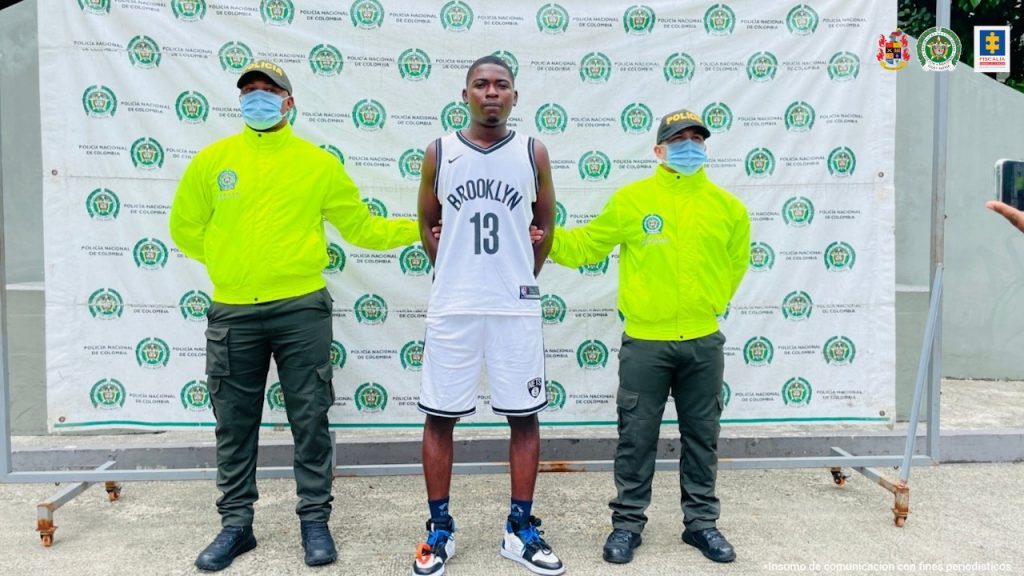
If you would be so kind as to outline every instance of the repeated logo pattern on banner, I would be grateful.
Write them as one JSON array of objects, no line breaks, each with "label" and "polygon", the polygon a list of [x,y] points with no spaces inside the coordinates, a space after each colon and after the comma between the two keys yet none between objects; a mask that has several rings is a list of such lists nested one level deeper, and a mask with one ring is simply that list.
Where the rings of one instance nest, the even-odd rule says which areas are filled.
[{"label": "repeated logo pattern on banner", "polygon": [[[205,321],[212,291],[203,266],[182,256],[168,236],[168,213],[179,176],[199,149],[242,128],[235,85],[240,69],[258,57],[283,65],[295,86],[296,110],[289,118],[298,134],[335,155],[357,182],[369,210],[388,217],[415,218],[418,177],[428,142],[470,121],[460,95],[469,63],[486,53],[502,56],[515,72],[520,101],[508,122],[513,129],[540,138],[550,150],[561,225],[576,226],[592,220],[616,188],[651,174],[656,165],[652,148],[660,115],[684,106],[702,115],[713,133],[708,143],[710,177],[746,202],[753,225],[750,273],[721,320],[727,356],[724,423],[889,422],[894,415],[894,194],[895,75],[875,64],[878,38],[895,30],[896,2],[650,1],[632,6],[574,0],[508,3],[491,0],[217,0],[40,0],[40,59],[42,84],[48,399],[51,428],[211,426],[213,419],[204,375]],[[332,355],[336,401],[330,416],[335,427],[414,426],[423,423],[416,406],[431,267],[420,245],[379,253],[352,247],[329,226],[329,263],[323,272],[335,299]],[[541,275],[549,405],[541,422],[565,425],[613,425],[622,324],[616,305],[618,253],[577,270],[548,263]],[[266,387],[265,423],[286,423],[281,387],[273,370]],[[476,425],[496,425],[485,386],[481,387]],[[665,216],[653,212],[644,229],[656,235]]]}]

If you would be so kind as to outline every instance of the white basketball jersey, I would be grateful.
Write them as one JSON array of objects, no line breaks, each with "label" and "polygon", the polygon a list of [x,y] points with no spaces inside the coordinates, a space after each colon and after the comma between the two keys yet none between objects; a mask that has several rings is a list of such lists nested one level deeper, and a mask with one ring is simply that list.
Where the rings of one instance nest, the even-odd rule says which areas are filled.
[{"label": "white basketball jersey", "polygon": [[486,149],[479,147],[457,132],[435,141],[437,170],[434,190],[442,209],[443,226],[438,249],[427,317],[461,314],[539,315],[539,289],[533,273],[534,259],[529,229],[533,219],[532,204],[537,198],[537,174],[533,154],[532,139],[509,131],[506,137]]}]

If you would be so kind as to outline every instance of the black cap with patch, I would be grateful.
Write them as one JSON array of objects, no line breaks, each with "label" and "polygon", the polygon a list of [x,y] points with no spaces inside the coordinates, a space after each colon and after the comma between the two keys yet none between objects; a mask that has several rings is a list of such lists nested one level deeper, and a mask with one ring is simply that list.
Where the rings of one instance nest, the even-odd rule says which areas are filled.
[{"label": "black cap with patch", "polygon": [[251,63],[243,69],[236,86],[241,89],[245,84],[251,80],[253,76],[258,74],[266,77],[274,84],[292,94],[292,86],[287,76],[282,68],[272,62],[265,60],[258,60]]},{"label": "black cap with patch", "polygon": [[687,128],[697,128],[697,131],[702,134],[705,139],[709,138],[711,134],[699,115],[685,109],[682,109],[665,115],[662,119],[658,129],[656,144],[660,144],[670,139]]}]

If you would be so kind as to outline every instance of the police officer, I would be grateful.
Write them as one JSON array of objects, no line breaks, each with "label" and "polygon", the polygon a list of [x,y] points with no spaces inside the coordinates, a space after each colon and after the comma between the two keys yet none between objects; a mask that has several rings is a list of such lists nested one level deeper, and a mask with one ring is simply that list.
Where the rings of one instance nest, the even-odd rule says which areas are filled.
[{"label": "police officer", "polygon": [[258,497],[255,479],[258,438],[270,357],[276,362],[295,445],[294,469],[299,500],[297,507],[306,565],[334,563],[337,553],[327,523],[331,510],[332,450],[327,414],[334,401],[330,359],[332,300],[321,273],[328,261],[323,219],[329,220],[349,243],[369,249],[386,250],[418,241],[417,224],[372,216],[340,162],[334,156],[294,134],[285,115],[295,106],[292,86],[283,69],[270,61],[256,61],[244,69],[237,82],[244,130],[205,147],[190,161],[177,190],[170,217],[171,236],[184,254],[204,264],[214,287],[207,331],[207,382],[216,419],[218,508],[224,529],[194,562],[199,569],[215,571],[227,567],[235,557],[257,546],[252,528],[253,506]]},{"label": "police officer", "polygon": [[719,332],[716,315],[725,311],[749,264],[750,220],[742,202],[710,181],[705,171],[705,140],[711,135],[699,116],[685,109],[665,115],[659,126],[654,153],[660,163],[653,175],[617,190],[597,217],[588,224],[568,230],[556,227],[550,258],[570,268],[602,261],[616,246],[620,246],[619,307],[626,319],[621,348],[617,405],[619,435],[613,471],[618,495],[610,502],[613,529],[603,549],[603,559],[613,563],[630,563],[646,523],[661,420],[669,393],[675,400],[681,438],[680,477],[684,523],[683,541],[700,549],[706,557],[719,563],[735,560],[734,549],[716,528],[720,505],[715,493],[717,449],[723,400],[723,335]]}]

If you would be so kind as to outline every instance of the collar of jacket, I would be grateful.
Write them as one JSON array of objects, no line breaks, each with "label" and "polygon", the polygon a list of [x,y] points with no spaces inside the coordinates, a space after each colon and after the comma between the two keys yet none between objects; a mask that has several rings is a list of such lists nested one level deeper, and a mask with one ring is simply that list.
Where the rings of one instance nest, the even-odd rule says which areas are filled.
[{"label": "collar of jacket", "polygon": [[708,181],[705,166],[692,175],[687,176],[679,173],[668,170],[664,165],[659,163],[657,167],[655,176],[657,184],[661,187],[674,190],[684,190],[694,186],[700,186]]},{"label": "collar of jacket", "polygon": [[244,126],[243,135],[246,142],[252,146],[259,149],[278,149],[283,147],[291,140],[293,133],[290,123],[286,122],[283,127],[275,131],[268,131],[262,132],[256,131],[247,125]]}]

